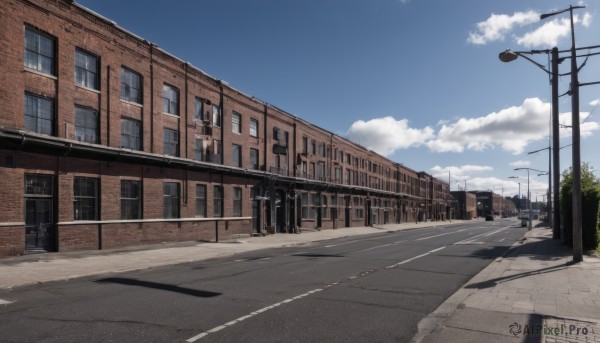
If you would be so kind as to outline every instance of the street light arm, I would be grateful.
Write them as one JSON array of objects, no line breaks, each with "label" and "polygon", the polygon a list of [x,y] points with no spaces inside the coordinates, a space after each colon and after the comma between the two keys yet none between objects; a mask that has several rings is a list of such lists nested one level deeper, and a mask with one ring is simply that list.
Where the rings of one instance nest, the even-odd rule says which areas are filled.
[{"label": "street light arm", "polygon": [[551,149],[551,147],[548,147],[540,149],[530,152],[528,152],[528,154],[532,154],[542,151],[546,150]]},{"label": "street light arm", "polygon": [[539,51],[531,52],[521,52],[519,51],[515,52],[508,49],[503,52],[499,54],[499,59],[503,62],[507,63],[515,60],[519,56],[524,58],[532,63],[549,75],[552,73],[548,70],[541,64],[526,56],[526,54],[540,53]]},{"label": "street light arm", "polygon": [[548,13],[540,15],[540,20],[542,20],[552,16],[567,12],[572,10],[575,9],[585,8],[585,6],[571,6],[567,9],[561,10],[556,12]]}]

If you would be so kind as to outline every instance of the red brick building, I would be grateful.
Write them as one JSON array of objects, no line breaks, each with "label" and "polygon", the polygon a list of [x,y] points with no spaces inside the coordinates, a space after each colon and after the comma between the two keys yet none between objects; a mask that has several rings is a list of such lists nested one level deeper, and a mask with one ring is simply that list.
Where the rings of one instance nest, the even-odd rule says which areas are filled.
[{"label": "red brick building", "polygon": [[452,191],[451,194],[457,202],[457,211],[456,216],[460,219],[469,220],[473,219],[477,217],[477,202],[476,195],[472,193],[463,190],[461,191]]},{"label": "red brick building", "polygon": [[235,89],[118,26],[113,22],[69,0],[5,0],[0,3],[0,192],[0,257],[36,251],[64,251],[111,248],[166,241],[211,240],[272,230],[278,232],[296,232],[301,229],[329,229],[430,219],[444,221],[449,197],[448,184],[425,173],[419,173]]}]

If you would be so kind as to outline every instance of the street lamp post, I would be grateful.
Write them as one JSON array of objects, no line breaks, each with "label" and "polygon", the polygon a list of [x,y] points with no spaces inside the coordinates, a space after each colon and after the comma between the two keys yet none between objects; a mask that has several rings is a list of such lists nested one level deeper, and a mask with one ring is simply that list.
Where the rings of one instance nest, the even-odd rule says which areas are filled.
[{"label": "street lamp post", "polygon": [[573,200],[573,262],[577,263],[583,261],[582,234],[582,208],[581,185],[581,167],[580,144],[579,93],[579,87],[577,62],[573,13],[574,9],[586,8],[583,6],[569,6],[568,9],[540,15],[540,20],[569,11],[570,15],[571,37],[572,42],[571,49],[571,83],[572,125],[572,134],[573,138],[572,152]]},{"label": "street lamp post", "polygon": [[527,170],[527,178],[528,208],[528,230],[532,230],[532,207],[530,189],[530,170],[537,171],[535,172],[545,173],[545,171],[541,171],[536,169],[530,168],[517,168],[513,169],[516,171],[521,170]]},{"label": "street lamp post", "polygon": [[530,54],[549,53],[550,51],[546,50],[534,50],[527,52],[515,52],[507,50],[499,54],[499,59],[504,62],[512,62],[520,56],[529,61],[548,74],[551,80],[552,114],[552,154],[553,168],[548,169],[552,171],[552,182],[548,184],[550,189],[554,188],[554,201],[552,206],[553,220],[551,221],[553,230],[553,238],[557,239],[561,237],[560,224],[560,182],[559,129],[559,106],[558,83],[558,65],[564,60],[560,58],[558,48],[554,47],[551,51],[552,60],[551,71],[549,71],[542,65],[525,55]]}]

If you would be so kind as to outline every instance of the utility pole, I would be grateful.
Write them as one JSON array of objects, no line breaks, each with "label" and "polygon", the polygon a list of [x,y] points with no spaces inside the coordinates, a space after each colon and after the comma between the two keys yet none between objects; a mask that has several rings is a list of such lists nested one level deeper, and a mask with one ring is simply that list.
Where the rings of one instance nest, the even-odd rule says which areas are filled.
[{"label": "utility pole", "polygon": [[[553,185],[553,190],[554,194],[552,210],[553,210],[553,239],[558,239],[564,236],[562,229],[560,218],[560,164],[559,121],[559,106],[558,83],[558,64],[560,63],[558,53],[559,55],[558,48],[554,47],[552,50],[551,80],[552,96],[552,145],[553,163],[552,167]],[[549,195],[549,204],[550,202],[550,193]]]}]

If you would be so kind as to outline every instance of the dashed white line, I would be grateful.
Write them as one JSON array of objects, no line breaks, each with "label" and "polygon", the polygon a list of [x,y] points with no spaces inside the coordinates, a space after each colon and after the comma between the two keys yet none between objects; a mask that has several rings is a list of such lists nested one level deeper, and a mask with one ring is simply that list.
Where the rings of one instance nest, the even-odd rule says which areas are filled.
[{"label": "dashed white line", "polygon": [[13,303],[12,301],[8,301],[6,300],[0,299],[0,305],[7,305]]},{"label": "dashed white line", "polygon": [[450,232],[445,233],[436,235],[430,236],[425,237],[416,239],[417,241],[421,240],[425,240],[428,239],[438,237],[455,233],[461,232],[467,230],[465,229],[461,229],[461,230]]},{"label": "dashed white line", "polygon": [[477,242],[473,240],[477,238],[484,236],[489,236],[500,232],[506,229],[510,228],[510,226],[508,226],[491,232],[487,232],[473,236],[455,243],[453,244],[456,245],[475,244],[483,244],[483,242]]},{"label": "dashed white line", "polygon": [[[242,321],[257,315],[264,312],[268,311],[279,306],[299,299],[315,293],[320,292],[325,288],[318,288],[303,294],[290,298],[255,311],[247,315],[240,317],[229,322],[211,329],[203,332],[193,337],[186,340],[186,342],[194,342],[209,335],[209,334],[217,332],[226,328],[234,325]],[[337,282],[329,285],[325,287],[326,288],[339,284]]]},{"label": "dashed white line", "polygon": [[445,248],[447,246],[442,246],[444,247],[437,248],[420,255],[404,260],[393,265],[387,266],[386,269],[390,269],[398,267],[398,266],[412,261],[417,259],[428,255],[441,250]]}]

